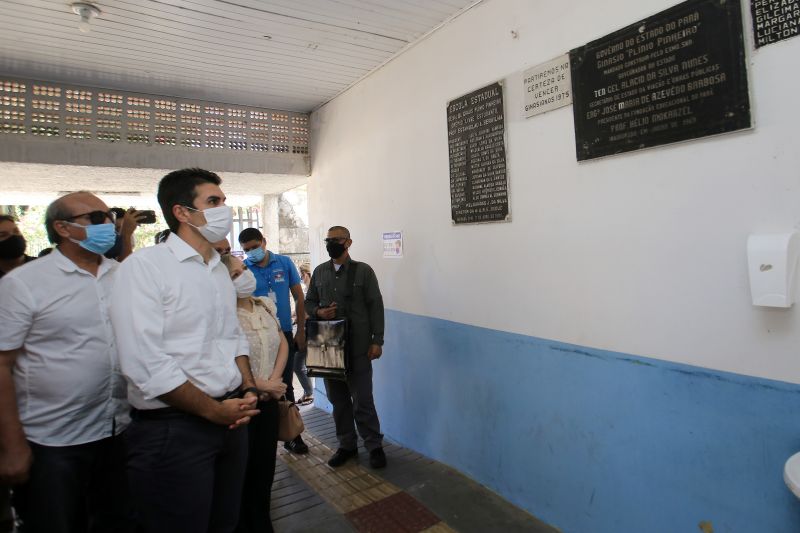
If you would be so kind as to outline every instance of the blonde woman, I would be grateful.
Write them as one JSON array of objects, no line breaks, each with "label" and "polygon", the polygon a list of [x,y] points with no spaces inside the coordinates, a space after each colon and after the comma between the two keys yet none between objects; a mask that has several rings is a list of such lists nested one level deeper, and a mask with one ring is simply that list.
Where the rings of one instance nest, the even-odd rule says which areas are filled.
[{"label": "blonde woman", "polygon": [[274,475],[278,436],[278,413],[277,400],[285,394],[286,388],[282,376],[288,357],[288,343],[280,328],[275,305],[269,298],[251,296],[256,286],[255,277],[238,258],[225,254],[220,260],[227,266],[237,293],[237,313],[240,324],[250,343],[250,363],[257,386],[261,393],[258,404],[260,414],[253,418],[248,426],[249,436],[249,455],[237,533],[269,533],[273,531],[270,516],[270,494]]}]

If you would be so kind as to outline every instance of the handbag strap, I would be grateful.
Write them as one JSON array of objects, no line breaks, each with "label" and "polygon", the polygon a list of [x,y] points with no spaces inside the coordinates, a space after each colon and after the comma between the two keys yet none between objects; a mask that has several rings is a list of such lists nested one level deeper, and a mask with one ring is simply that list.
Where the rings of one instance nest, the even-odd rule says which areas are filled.
[{"label": "handbag strap", "polygon": [[288,402],[292,404],[294,404],[294,402],[290,402],[287,398],[285,394],[284,394],[277,400],[280,402]]}]

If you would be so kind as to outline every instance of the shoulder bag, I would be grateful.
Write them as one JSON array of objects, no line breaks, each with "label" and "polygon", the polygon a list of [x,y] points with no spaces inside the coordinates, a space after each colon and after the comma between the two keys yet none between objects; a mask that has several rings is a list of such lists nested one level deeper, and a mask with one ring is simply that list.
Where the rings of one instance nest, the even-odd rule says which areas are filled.
[{"label": "shoulder bag", "polygon": [[[346,380],[349,370],[349,323],[347,318],[324,320],[306,319],[306,332],[307,354],[306,364],[308,376],[335,379]],[[348,266],[347,279],[347,285],[348,291],[345,297],[348,308],[354,291],[356,269],[359,263],[351,260]]]},{"label": "shoulder bag", "polygon": [[286,442],[292,441],[304,431],[304,424],[299,409],[295,403],[288,400],[283,396],[278,402],[279,419],[278,440]]}]

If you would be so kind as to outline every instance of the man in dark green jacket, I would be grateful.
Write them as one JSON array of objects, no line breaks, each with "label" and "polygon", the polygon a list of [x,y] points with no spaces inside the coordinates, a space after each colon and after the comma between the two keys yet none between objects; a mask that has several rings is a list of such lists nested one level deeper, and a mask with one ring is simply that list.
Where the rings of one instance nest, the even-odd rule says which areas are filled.
[{"label": "man in dark green jacket", "polygon": [[[382,354],[384,327],[384,313],[383,302],[375,273],[368,264],[350,260],[349,249],[352,243],[348,229],[339,225],[329,228],[325,241],[330,260],[320,265],[314,270],[305,300],[305,306],[308,316],[323,320],[348,318],[350,332],[350,367],[347,381],[324,379],[329,400],[332,404],[339,448],[327,463],[333,467],[341,466],[349,459],[357,456],[357,428],[370,455],[370,465],[374,468],[386,467],[386,457],[382,447],[383,437],[372,394],[372,361],[379,358]],[[352,280],[354,286],[348,287],[348,277]],[[354,269],[354,276],[348,276],[349,269]]]}]

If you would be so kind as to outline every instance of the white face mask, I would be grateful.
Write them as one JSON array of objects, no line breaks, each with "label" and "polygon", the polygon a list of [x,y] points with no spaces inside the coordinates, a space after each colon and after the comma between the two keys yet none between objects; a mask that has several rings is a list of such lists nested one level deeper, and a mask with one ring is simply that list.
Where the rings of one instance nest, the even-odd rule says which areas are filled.
[{"label": "white face mask", "polygon": [[[187,222],[191,226],[196,228],[206,240],[212,243],[225,239],[232,229],[233,213],[231,208],[226,205],[202,210],[206,220],[206,224],[199,227]],[[191,207],[183,206],[194,211],[201,211]]]},{"label": "white face mask", "polygon": [[237,298],[245,298],[251,296],[255,290],[257,284],[256,279],[252,272],[248,270],[244,270],[238,277],[232,280],[237,293]]}]

